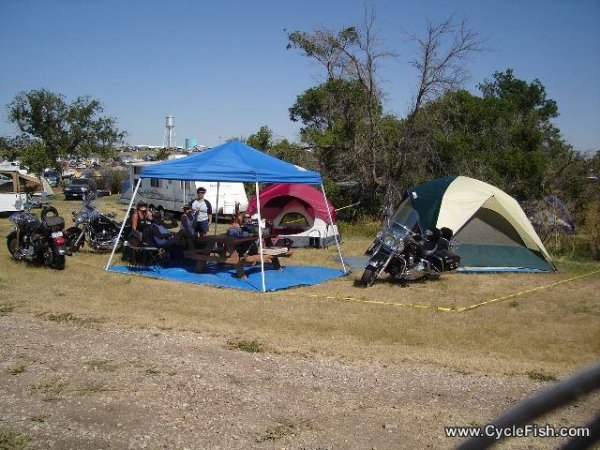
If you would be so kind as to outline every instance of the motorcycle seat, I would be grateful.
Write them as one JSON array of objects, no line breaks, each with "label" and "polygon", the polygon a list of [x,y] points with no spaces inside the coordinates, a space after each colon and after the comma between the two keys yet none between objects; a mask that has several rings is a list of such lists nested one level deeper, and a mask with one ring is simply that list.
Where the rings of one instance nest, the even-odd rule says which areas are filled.
[{"label": "motorcycle seat", "polygon": [[45,220],[46,226],[50,228],[55,229],[57,228],[61,229],[63,228],[65,223],[64,219],[60,216],[54,216],[50,217],[46,217]]},{"label": "motorcycle seat", "polygon": [[419,242],[420,248],[423,255],[424,256],[430,256],[434,254],[437,251],[438,247],[437,243],[426,240]]}]

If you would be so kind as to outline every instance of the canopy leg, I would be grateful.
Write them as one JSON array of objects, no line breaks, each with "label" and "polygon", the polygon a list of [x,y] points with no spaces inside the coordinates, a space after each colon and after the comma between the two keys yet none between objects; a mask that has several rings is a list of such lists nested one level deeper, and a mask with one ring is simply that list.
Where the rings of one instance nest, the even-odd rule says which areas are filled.
[{"label": "canopy leg", "polygon": [[112,260],[116,251],[116,249],[121,237],[126,223],[127,217],[130,211],[133,204],[139,188],[141,184],[142,178],[139,178],[133,193],[121,225],[119,232],[108,261],[105,267],[105,270],[109,270]]},{"label": "canopy leg", "polygon": [[331,224],[337,249],[341,263],[342,267],[344,273],[348,273],[341,252],[340,245],[337,232],[333,222],[331,211],[329,207],[329,203],[328,203],[323,183],[321,183],[321,189],[323,194],[323,198],[326,206],[330,223]]},{"label": "canopy leg", "polygon": [[257,208],[258,220],[259,242],[259,249],[261,265],[261,274],[262,288],[262,292],[266,292],[266,285],[264,267],[263,245],[262,230],[262,222],[260,202],[260,196],[259,185],[258,180],[255,184],[256,188]]}]

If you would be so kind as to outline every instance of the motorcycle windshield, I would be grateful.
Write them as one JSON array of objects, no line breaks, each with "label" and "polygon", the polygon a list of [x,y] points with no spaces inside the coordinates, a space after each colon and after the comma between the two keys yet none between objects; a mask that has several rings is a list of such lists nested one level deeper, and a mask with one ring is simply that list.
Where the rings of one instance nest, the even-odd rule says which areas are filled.
[{"label": "motorcycle windshield", "polygon": [[403,236],[409,232],[419,233],[419,214],[410,204],[410,202],[403,202],[389,220],[389,225],[397,237]]},{"label": "motorcycle windshield", "polygon": [[99,214],[95,206],[91,204],[89,200],[84,202],[84,206],[80,209],[79,214],[85,221],[91,221],[95,220],[98,216]]},{"label": "motorcycle windshield", "polygon": [[76,223],[82,223],[86,222],[90,219],[89,214],[88,212],[84,210],[80,210],[76,216],[75,219]]}]

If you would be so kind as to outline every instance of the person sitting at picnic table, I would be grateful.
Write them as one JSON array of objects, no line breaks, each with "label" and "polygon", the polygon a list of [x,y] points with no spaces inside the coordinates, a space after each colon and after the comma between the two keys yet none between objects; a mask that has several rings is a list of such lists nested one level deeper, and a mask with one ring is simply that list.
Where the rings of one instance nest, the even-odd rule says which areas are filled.
[{"label": "person sitting at picnic table", "polygon": [[212,206],[210,202],[204,198],[206,191],[205,187],[199,187],[197,190],[197,199],[192,202],[191,207],[195,214],[195,230],[201,237],[208,233],[210,224],[212,220]]},{"label": "person sitting at picnic table", "polygon": [[242,214],[238,214],[233,216],[231,225],[227,232],[227,235],[233,237],[242,237],[243,235],[242,224],[241,226],[243,219],[243,215]]},{"label": "person sitting at picnic table", "polygon": [[156,211],[152,214],[153,220],[151,227],[152,239],[155,246],[167,250],[172,259],[177,260],[181,260],[183,257],[183,252],[181,243],[177,237],[166,227],[162,219],[160,211]]},{"label": "person sitting at picnic table", "polygon": [[257,234],[257,228],[255,224],[252,224],[252,222],[250,214],[244,213],[241,220],[240,225],[244,236],[255,235]]},{"label": "person sitting at picnic table", "polygon": [[137,240],[141,243],[144,238],[144,234],[147,233],[152,223],[152,215],[148,210],[148,206],[146,202],[140,201],[137,205],[136,209],[133,213],[131,219],[131,235]]},{"label": "person sitting at picnic table", "polygon": [[182,209],[183,209],[183,213],[181,217],[181,222],[179,234],[180,237],[186,239],[191,240],[194,236],[194,220],[195,222],[194,212],[190,205],[184,205]]}]

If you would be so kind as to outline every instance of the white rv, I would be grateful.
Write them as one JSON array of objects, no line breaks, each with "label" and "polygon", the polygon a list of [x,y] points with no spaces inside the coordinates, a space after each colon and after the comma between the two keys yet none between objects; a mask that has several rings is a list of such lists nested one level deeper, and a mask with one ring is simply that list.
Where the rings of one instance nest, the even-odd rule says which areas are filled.
[{"label": "white rv", "polygon": [[[151,178],[143,178],[136,196],[136,201],[145,201],[152,208],[176,212],[180,212],[183,206],[196,199],[196,191],[198,187],[206,187],[205,199],[211,203],[214,213],[226,215],[231,215],[235,213],[236,203],[239,203],[239,211],[246,211],[248,200],[243,183],[223,182],[188,181],[170,180]],[[143,168],[157,162],[142,162],[130,164],[130,188],[133,193]],[[217,191],[219,196],[217,201]]]}]

